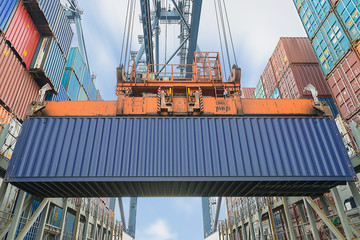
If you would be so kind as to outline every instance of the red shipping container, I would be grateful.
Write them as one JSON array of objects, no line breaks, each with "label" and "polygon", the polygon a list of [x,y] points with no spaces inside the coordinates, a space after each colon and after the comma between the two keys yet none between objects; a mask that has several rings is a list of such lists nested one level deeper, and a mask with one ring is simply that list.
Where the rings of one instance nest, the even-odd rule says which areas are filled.
[{"label": "red shipping container", "polygon": [[40,88],[39,87],[19,61],[9,46],[5,43],[5,39],[2,37],[0,37],[0,99],[19,119],[23,120],[28,106],[32,101],[37,101]]},{"label": "red shipping container", "polygon": [[309,39],[305,37],[281,37],[270,59],[273,69],[277,82],[279,82],[287,69],[289,65],[296,64],[307,64],[318,63],[318,61],[312,47]]},{"label": "red shipping container", "polygon": [[318,64],[303,64],[301,65],[293,65],[289,66],[280,81],[279,86],[279,90],[282,98],[288,98],[295,99],[307,97],[311,97],[312,95],[310,91],[304,91],[304,89],[308,84],[312,84],[318,92],[318,96],[323,97],[328,97],[332,95],[324,77]]},{"label": "red shipping container", "polygon": [[254,95],[255,88],[242,88],[242,93],[241,97],[244,98],[254,98],[253,93]]},{"label": "red shipping container", "polygon": [[327,80],[333,95],[341,114],[343,118],[348,119],[357,112],[360,105],[360,60],[355,51],[350,51],[332,72]]},{"label": "red shipping container", "polygon": [[27,67],[29,67],[36,49],[38,43],[40,38],[40,35],[36,27],[21,0],[12,20],[11,21],[5,35],[7,39],[11,44]]},{"label": "red shipping container", "polygon": [[272,66],[270,60],[267,64],[263,73],[261,76],[261,80],[263,85],[265,96],[267,98],[269,98],[277,86],[277,84]]}]

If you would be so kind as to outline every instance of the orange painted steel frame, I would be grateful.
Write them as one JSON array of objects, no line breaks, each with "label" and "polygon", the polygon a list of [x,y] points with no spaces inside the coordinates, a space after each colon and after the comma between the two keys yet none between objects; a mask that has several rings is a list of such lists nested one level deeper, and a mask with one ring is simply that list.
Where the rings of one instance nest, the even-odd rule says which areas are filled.
[{"label": "orange painted steel frame", "polygon": [[[315,108],[313,100],[303,99],[242,99],[238,96],[231,96],[227,98],[204,97],[203,100],[204,109],[201,115],[236,116],[250,116],[263,115],[286,116],[319,116],[323,113]],[[28,115],[43,116],[125,116],[158,115],[157,108],[157,97],[125,97],[115,101],[70,101],[46,102],[46,106],[34,114]],[[188,115],[186,105],[186,98],[174,98],[174,115]]]}]

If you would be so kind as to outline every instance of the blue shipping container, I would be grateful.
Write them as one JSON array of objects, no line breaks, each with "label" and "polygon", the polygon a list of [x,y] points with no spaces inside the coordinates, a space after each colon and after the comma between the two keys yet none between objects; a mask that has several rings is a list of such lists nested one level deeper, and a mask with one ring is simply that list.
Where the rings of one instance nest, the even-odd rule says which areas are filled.
[{"label": "blue shipping container", "polygon": [[[31,227],[23,239],[24,240],[35,240],[37,235],[38,230],[40,223],[41,215],[42,215],[41,213],[37,219],[36,219],[34,224]],[[16,239],[18,235],[19,235],[21,231],[23,226],[27,223],[25,220],[25,212],[22,213],[22,217],[20,220],[15,236]],[[33,201],[31,207],[30,213],[30,217],[31,217],[39,206],[40,204],[41,203],[37,201]]]},{"label": "blue shipping container", "polygon": [[337,5],[336,10],[348,31],[352,41],[356,41],[359,38],[360,34],[360,2],[357,0],[340,0]]},{"label": "blue shipping container", "polygon": [[314,14],[311,13],[311,8],[308,2],[309,1],[305,1],[299,12],[299,15],[304,27],[306,32],[307,32],[309,39],[312,39],[317,31],[319,27],[319,24],[314,15]]},{"label": "blue shipping container", "polygon": [[[70,78],[68,80],[69,82],[67,90],[67,93],[70,99],[74,101],[79,99],[80,84],[79,81],[76,76],[73,72],[72,70],[66,70],[66,72],[69,72],[69,75],[66,75]],[[65,78],[65,73],[64,76]]]},{"label": "blue shipping container", "polygon": [[[43,13],[53,33],[55,29],[56,29],[58,17],[62,6],[59,0],[36,0],[39,4],[39,6]],[[35,0],[31,0],[29,1],[33,1]],[[28,1],[30,0],[25,0]]]},{"label": "blue shipping container", "polygon": [[63,86],[61,84],[58,92],[58,95],[52,94],[48,94],[45,100],[48,101],[68,101],[69,99],[69,98]]},{"label": "blue shipping container", "polygon": [[8,26],[16,10],[19,3],[19,0],[4,0],[0,2],[0,32],[6,32]]},{"label": "blue shipping container", "polygon": [[318,30],[322,23],[330,12],[331,8],[331,3],[327,0],[305,0],[302,5],[300,9],[299,14],[300,18],[307,33],[309,38],[312,39]]},{"label": "blue shipping container", "polygon": [[299,10],[302,5],[303,5],[304,1],[305,0],[293,0],[295,5],[298,10]]},{"label": "blue shipping container", "polygon": [[83,79],[82,84],[88,96],[89,94],[90,96],[90,91],[91,83],[92,81],[90,72],[88,68],[89,67],[85,67],[84,75]]},{"label": "blue shipping container", "polygon": [[257,85],[254,92],[254,97],[257,98],[266,98],[265,95],[264,89],[263,88],[262,81],[260,80]]},{"label": "blue shipping container", "polygon": [[26,118],[6,175],[10,183],[36,196],[57,197],[108,197],[131,196],[230,196],[277,195],[281,196],[298,195],[316,195],[326,192],[332,187],[353,180],[355,173],[334,120],[326,117],[105,117],[32,117]]},{"label": "blue shipping container", "polygon": [[70,68],[73,69],[77,77],[82,84],[83,77],[85,70],[85,64],[78,47],[71,47],[70,50],[67,61],[66,68]]},{"label": "blue shipping container", "polygon": [[75,222],[75,215],[69,212],[66,215],[66,219],[65,223],[64,234],[65,235],[64,239],[73,239],[70,237],[74,234],[73,233]]},{"label": "blue shipping container", "polygon": [[59,15],[59,21],[55,31],[55,37],[57,41],[64,56],[64,57],[68,57],[69,50],[72,40],[73,36],[73,32],[70,25],[68,18],[66,16],[65,11],[62,6]]},{"label": "blue shipping container", "polygon": [[281,98],[279,89],[277,88],[276,88],[270,97],[272,99],[280,99]]},{"label": "blue shipping container", "polygon": [[89,99],[92,101],[98,100],[97,99],[97,91],[95,86],[93,82],[91,82],[90,91]]},{"label": "blue shipping container", "polygon": [[341,25],[339,21],[333,12],[325,21],[323,25],[320,30],[312,41],[312,45],[316,55],[322,68],[324,75],[328,75],[339,59],[340,59],[348,52],[350,45],[349,39],[347,37],[344,30]]},{"label": "blue shipping container", "polygon": [[66,61],[62,54],[58,45],[56,41],[52,41],[50,49],[45,60],[44,66],[43,68],[45,73],[49,78],[53,84],[56,91],[58,91],[61,82],[65,64]]},{"label": "blue shipping container", "polygon": [[334,117],[335,118],[338,114],[338,112],[337,107],[333,98],[331,97],[318,97],[319,101],[325,101],[329,106]]}]

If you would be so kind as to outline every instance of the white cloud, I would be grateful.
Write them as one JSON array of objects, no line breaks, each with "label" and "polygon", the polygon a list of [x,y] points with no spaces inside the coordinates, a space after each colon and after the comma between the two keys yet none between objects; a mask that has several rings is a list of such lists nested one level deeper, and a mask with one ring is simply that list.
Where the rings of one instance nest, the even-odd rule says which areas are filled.
[{"label": "white cloud", "polygon": [[140,240],[177,240],[178,238],[177,233],[172,233],[169,228],[166,222],[162,219],[159,219],[149,226],[143,231],[139,231],[137,235],[137,239]]}]

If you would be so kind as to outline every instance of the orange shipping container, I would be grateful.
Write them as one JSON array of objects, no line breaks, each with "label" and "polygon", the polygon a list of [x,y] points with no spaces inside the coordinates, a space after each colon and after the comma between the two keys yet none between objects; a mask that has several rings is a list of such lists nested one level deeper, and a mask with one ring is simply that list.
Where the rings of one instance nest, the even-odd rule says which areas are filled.
[{"label": "orange shipping container", "polygon": [[23,120],[28,106],[32,101],[38,100],[39,87],[19,61],[11,49],[5,42],[4,37],[0,36],[0,101],[10,108],[13,113],[20,119]]}]

